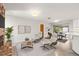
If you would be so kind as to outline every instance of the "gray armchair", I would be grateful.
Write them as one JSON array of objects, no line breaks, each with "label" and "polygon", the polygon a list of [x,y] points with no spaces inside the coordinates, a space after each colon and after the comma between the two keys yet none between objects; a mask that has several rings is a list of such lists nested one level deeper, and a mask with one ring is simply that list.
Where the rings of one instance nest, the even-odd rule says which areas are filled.
[{"label": "gray armchair", "polygon": [[54,48],[55,48],[55,46],[57,43],[57,41],[54,42],[45,44],[42,46],[40,46],[44,48],[42,49],[49,49],[47,50]]}]

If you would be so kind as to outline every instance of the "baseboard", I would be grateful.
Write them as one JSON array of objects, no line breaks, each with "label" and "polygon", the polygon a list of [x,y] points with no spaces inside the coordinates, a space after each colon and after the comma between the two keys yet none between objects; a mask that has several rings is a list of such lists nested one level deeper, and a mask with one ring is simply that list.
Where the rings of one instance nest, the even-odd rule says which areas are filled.
[{"label": "baseboard", "polygon": [[72,48],[72,51],[78,56],[79,56],[78,52],[77,54]]}]

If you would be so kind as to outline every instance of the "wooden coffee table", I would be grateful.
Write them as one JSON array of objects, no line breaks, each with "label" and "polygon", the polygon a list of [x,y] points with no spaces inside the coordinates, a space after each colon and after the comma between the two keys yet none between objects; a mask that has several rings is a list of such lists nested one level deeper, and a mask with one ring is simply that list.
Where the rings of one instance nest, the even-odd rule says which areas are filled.
[{"label": "wooden coffee table", "polygon": [[33,43],[30,41],[25,41],[21,43],[21,49],[28,48],[33,48]]}]

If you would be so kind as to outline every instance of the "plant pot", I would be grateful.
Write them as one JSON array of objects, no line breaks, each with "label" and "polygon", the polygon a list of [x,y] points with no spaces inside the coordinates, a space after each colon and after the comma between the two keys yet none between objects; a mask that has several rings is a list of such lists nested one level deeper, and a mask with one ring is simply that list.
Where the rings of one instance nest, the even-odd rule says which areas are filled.
[{"label": "plant pot", "polygon": [[7,44],[11,46],[12,44],[12,40],[7,40]]}]

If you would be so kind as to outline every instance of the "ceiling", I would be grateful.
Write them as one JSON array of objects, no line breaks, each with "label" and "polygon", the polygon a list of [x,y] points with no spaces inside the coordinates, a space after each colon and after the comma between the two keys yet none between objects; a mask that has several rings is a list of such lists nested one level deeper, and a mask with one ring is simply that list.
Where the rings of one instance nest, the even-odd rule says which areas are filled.
[{"label": "ceiling", "polygon": [[[7,15],[10,15],[20,17],[32,19],[36,19],[41,20],[51,21],[51,22],[55,20],[59,20],[63,22],[63,23],[67,23],[71,20],[74,19],[79,18],[79,3],[8,3],[4,4],[5,6]],[[38,16],[35,18],[29,14],[29,10],[31,10],[34,9],[41,11],[40,12],[39,16]],[[50,17],[50,19],[47,18]]]}]

